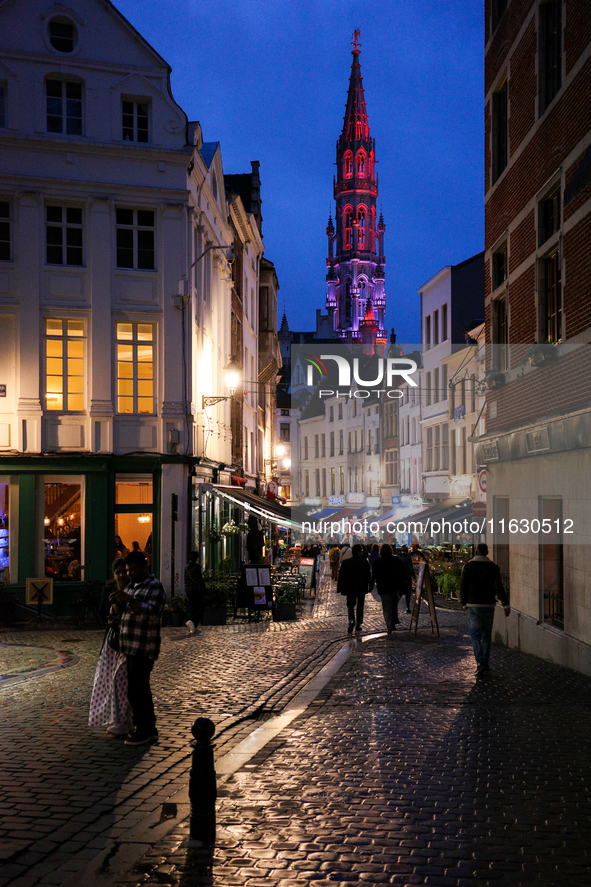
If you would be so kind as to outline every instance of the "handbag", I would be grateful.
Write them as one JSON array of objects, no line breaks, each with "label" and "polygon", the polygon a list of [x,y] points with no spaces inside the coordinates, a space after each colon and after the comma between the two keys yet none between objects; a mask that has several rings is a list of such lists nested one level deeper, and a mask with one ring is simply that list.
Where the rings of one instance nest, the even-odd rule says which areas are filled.
[{"label": "handbag", "polygon": [[107,642],[109,646],[113,651],[118,652],[120,651],[120,629],[119,625],[109,627],[107,634]]}]

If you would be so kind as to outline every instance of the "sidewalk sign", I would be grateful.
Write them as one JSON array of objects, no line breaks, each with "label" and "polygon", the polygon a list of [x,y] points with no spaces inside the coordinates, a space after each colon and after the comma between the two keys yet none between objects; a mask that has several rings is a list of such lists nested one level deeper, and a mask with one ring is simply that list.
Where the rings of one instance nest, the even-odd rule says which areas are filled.
[{"label": "sidewalk sign", "polygon": [[271,573],[269,565],[243,565],[241,577],[238,588],[236,604],[236,608],[261,609],[272,609],[272,596]]},{"label": "sidewalk sign", "polygon": [[299,563],[299,573],[305,577],[306,583],[306,589],[311,589],[315,587],[316,557],[310,558],[300,558]]},{"label": "sidewalk sign", "polygon": [[428,606],[432,633],[437,632],[437,636],[440,636],[430,576],[429,566],[425,561],[415,565],[416,577],[415,595],[413,609],[409,626],[409,633],[412,629],[413,621],[415,625],[415,637],[417,633],[420,611],[421,599],[426,598]]}]

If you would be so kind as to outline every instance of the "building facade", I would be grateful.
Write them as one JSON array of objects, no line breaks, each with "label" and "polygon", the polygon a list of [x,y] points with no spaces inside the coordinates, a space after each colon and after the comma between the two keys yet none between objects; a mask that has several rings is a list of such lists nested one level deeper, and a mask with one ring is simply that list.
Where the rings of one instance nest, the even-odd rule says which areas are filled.
[{"label": "building facade", "polygon": [[[588,260],[591,237],[591,120],[588,112],[591,93],[591,37],[589,5],[581,0],[514,0],[508,3],[487,3],[485,76],[486,192],[486,331],[489,344],[486,434],[478,445],[478,458],[487,465],[488,520],[496,526],[495,555],[510,575],[512,617],[497,623],[498,640],[591,674],[591,627],[588,506],[591,469],[591,369],[588,356],[591,333],[591,267]],[[502,532],[513,519],[520,533]]]}]

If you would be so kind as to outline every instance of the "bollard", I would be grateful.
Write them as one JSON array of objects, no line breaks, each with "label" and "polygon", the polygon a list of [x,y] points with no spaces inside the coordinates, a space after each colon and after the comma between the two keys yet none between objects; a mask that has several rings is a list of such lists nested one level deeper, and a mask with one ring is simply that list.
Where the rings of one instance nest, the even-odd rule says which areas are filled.
[{"label": "bollard", "polygon": [[214,844],[216,835],[215,803],[217,796],[217,787],[213,753],[213,747],[210,741],[215,732],[215,725],[209,718],[198,718],[192,725],[192,734],[196,741],[193,752],[189,787],[190,809],[190,838],[206,844]]}]

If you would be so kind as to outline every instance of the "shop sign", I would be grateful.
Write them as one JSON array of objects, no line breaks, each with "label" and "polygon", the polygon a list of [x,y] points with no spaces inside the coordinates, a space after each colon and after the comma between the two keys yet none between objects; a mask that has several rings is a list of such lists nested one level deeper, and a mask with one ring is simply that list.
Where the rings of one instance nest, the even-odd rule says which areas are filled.
[{"label": "shop sign", "polygon": [[351,492],[346,494],[346,500],[347,504],[363,504],[365,500],[364,494],[360,493]]},{"label": "shop sign", "polygon": [[375,508],[381,506],[381,501],[379,496],[375,496],[371,497],[367,496],[365,503],[368,508]]},{"label": "shop sign", "polygon": [[331,496],[328,500],[328,505],[331,507],[342,507],[345,502],[344,496]]},{"label": "shop sign", "polygon": [[318,497],[306,497],[304,500],[304,504],[307,505],[321,505],[321,499]]},{"label": "shop sign", "polygon": [[[392,496],[391,501],[392,506],[400,505],[402,500],[402,497],[398,496]],[[408,500],[409,500],[409,497],[403,497]]]},{"label": "shop sign", "polygon": [[466,497],[471,495],[471,476],[467,475],[461,476],[451,476],[449,480],[449,493],[450,497]]}]

